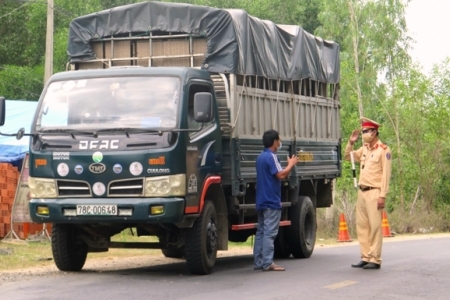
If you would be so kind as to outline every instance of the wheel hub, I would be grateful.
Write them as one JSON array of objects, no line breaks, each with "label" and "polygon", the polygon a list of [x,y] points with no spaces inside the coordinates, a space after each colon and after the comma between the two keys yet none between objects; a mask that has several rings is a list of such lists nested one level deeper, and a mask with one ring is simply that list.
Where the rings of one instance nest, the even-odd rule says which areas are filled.
[{"label": "wheel hub", "polygon": [[206,235],[207,233],[206,245],[208,257],[211,257],[212,255],[215,251],[217,246],[217,228],[213,220],[211,218],[208,223],[207,230]]}]

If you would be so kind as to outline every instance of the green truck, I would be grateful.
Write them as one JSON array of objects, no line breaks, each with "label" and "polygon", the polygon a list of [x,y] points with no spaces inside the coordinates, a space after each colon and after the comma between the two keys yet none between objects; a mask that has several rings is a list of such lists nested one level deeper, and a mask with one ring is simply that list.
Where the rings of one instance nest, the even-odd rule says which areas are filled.
[{"label": "green truck", "polygon": [[[244,242],[256,232],[257,220],[255,206],[256,158],[263,149],[262,134],[269,129],[277,129],[283,141],[283,149],[278,152],[282,165],[286,165],[286,156],[296,154],[300,161],[282,185],[282,217],[275,247],[275,257],[309,258],[313,252],[316,235],[316,209],[332,205],[333,180],[341,175],[339,77],[339,45],[308,34],[299,26],[279,25],[250,16],[243,10],[227,10],[173,3],[144,2],[114,8],[74,19],[70,24],[67,71],[53,75],[45,86],[40,98],[30,133],[19,132],[17,136],[30,135],[29,163],[30,213],[33,222],[52,224],[52,252],[57,267],[63,271],[78,271],[83,268],[88,252],[101,252],[113,248],[157,248],[167,257],[185,258],[190,273],[209,274],[213,268],[218,250],[227,250],[229,241]],[[111,237],[130,228],[139,236],[155,236],[155,242],[114,242]],[[0,100],[0,117],[5,109],[4,100]]]}]

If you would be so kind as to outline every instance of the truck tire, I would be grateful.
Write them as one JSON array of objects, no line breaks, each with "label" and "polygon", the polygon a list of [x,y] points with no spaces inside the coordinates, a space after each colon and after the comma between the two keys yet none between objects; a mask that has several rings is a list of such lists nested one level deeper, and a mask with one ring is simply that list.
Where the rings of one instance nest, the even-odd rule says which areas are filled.
[{"label": "truck tire", "polygon": [[278,235],[277,236],[274,242],[274,258],[285,259],[283,258],[288,258],[291,254],[291,252],[288,244],[287,233],[287,229],[289,228],[283,227],[279,227]]},{"label": "truck tire", "polygon": [[88,251],[88,245],[77,237],[79,230],[75,226],[66,224],[53,224],[52,229],[52,252],[55,263],[58,269],[62,271],[80,271],[83,267],[85,263]]},{"label": "truck tire", "polygon": [[185,255],[188,269],[193,274],[203,275],[210,274],[215,264],[218,246],[218,232],[216,224],[217,220],[216,210],[212,201],[206,201],[203,210],[200,215],[195,221],[192,228],[188,229],[186,232]]},{"label": "truck tire", "polygon": [[289,228],[289,245],[292,255],[296,258],[309,258],[313,251],[315,245],[316,235],[316,215],[314,206],[310,198],[306,196],[299,196],[297,203],[291,207],[289,214],[290,215],[291,225]]}]

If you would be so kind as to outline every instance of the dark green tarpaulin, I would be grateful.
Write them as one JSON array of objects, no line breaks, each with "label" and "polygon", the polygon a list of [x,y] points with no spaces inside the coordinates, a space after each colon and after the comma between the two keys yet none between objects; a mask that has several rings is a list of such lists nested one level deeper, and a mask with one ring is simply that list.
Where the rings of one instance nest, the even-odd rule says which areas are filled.
[{"label": "dark green tarpaulin", "polygon": [[185,33],[205,36],[207,40],[207,52],[201,68],[213,72],[263,76],[271,79],[294,80],[309,78],[322,82],[333,83],[338,83],[340,78],[339,57],[339,46],[335,43],[314,36],[305,31],[301,27],[292,25],[276,25],[272,22],[258,19],[249,15],[243,10],[233,9],[229,10],[183,4],[156,2],[143,2],[114,8],[91,14],[74,19],[70,24],[69,34],[68,53],[71,62],[94,59],[95,55],[89,42],[93,40],[131,33],[147,33],[154,31]]}]

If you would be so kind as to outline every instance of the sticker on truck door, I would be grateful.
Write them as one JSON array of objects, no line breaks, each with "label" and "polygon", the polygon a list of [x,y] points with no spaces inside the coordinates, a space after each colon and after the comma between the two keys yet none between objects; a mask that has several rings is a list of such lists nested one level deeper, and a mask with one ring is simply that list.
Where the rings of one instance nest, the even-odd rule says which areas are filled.
[{"label": "sticker on truck door", "polygon": [[193,174],[191,174],[188,181],[188,193],[197,193],[197,177]]}]

